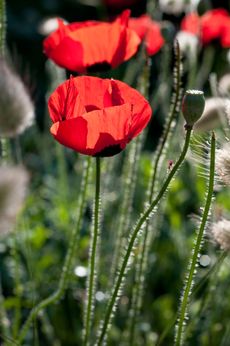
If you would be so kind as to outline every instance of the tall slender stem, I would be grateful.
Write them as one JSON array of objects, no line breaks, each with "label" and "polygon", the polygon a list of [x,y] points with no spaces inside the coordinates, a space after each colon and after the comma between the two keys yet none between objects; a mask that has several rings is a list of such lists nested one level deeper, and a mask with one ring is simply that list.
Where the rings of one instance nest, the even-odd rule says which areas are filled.
[{"label": "tall slender stem", "polygon": [[183,341],[183,335],[187,310],[192,287],[195,274],[195,271],[198,257],[201,246],[206,224],[207,221],[212,200],[213,190],[214,184],[215,162],[215,136],[213,132],[211,143],[211,147],[209,177],[209,181],[208,192],[200,226],[195,241],[195,246],[193,250],[191,261],[187,278],[185,284],[184,292],[183,292],[179,314],[180,314],[178,323],[176,327],[175,345],[178,346],[182,345]]},{"label": "tall slender stem", "polygon": [[141,215],[136,224],[131,234],[124,257],[122,264],[114,285],[111,297],[107,306],[104,320],[102,324],[96,346],[102,345],[107,335],[112,316],[112,314],[115,310],[115,306],[118,299],[122,284],[124,280],[128,267],[129,260],[136,243],[138,237],[142,228],[146,221],[151,215],[157,205],[165,193],[170,183],[183,161],[187,152],[191,135],[192,128],[187,129],[186,137],[183,149],[179,158],[170,172],[157,196],[145,210]]},{"label": "tall slender stem", "polygon": [[87,160],[82,181],[80,194],[79,201],[79,206],[78,217],[76,227],[72,229],[72,232],[70,238],[69,247],[67,252],[60,279],[57,290],[55,292],[45,299],[32,309],[18,336],[18,342],[21,343],[24,339],[29,329],[31,324],[36,317],[39,312],[49,305],[53,304],[59,300],[63,295],[67,286],[70,275],[70,271],[72,266],[72,261],[75,253],[78,237],[79,232],[82,224],[83,214],[86,200],[87,192],[87,188],[90,171],[91,163],[91,157],[88,157]]},{"label": "tall slender stem", "polygon": [[100,157],[96,157],[96,181],[95,196],[94,213],[92,233],[91,240],[90,252],[89,267],[89,272],[87,292],[87,301],[85,317],[85,327],[83,339],[84,339],[83,344],[85,345],[89,345],[90,339],[91,329],[93,318],[95,299],[94,295],[96,286],[96,282],[97,278],[96,268],[98,253],[98,246],[100,234],[99,226],[100,208]]},{"label": "tall slender stem", "polygon": [[[181,79],[182,71],[180,47],[176,40],[174,49],[175,49],[176,60],[174,68],[174,91],[172,97],[171,106],[164,126],[164,130],[159,142],[156,152],[154,155],[152,167],[152,171],[148,189],[146,195],[148,204],[150,204],[153,198],[156,189],[157,177],[163,161],[164,160],[175,123],[175,119],[178,112],[181,99]],[[132,300],[132,306],[130,310],[130,324],[129,338],[130,346],[134,344],[137,319],[139,313],[142,305],[142,299],[144,288],[144,282],[146,269],[148,258],[149,247],[153,239],[153,234],[149,232],[149,221],[147,221],[144,230],[140,245],[140,250],[136,263],[135,283],[133,287]],[[165,83],[165,75],[163,80]]]}]

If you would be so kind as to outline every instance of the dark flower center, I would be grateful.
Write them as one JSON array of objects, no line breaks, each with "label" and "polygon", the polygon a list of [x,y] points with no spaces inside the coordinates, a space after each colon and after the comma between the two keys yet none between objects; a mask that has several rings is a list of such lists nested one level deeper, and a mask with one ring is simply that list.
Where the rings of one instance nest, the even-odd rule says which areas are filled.
[{"label": "dark flower center", "polygon": [[92,65],[87,67],[87,72],[91,73],[100,72],[105,72],[111,69],[111,65],[108,62],[104,61],[105,62],[96,63]]},{"label": "dark flower center", "polygon": [[113,156],[119,153],[123,150],[120,146],[119,144],[115,144],[117,145],[112,145],[107,147],[103,149],[99,152],[92,156],[97,157],[108,157]]}]

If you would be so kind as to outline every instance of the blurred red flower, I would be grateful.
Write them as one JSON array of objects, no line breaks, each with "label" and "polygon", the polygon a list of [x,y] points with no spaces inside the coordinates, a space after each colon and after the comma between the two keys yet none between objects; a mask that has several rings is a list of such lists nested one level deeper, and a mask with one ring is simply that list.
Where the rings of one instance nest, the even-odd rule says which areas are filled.
[{"label": "blurred red flower", "polygon": [[72,71],[82,73],[117,67],[118,65],[132,57],[136,52],[140,43],[140,40],[136,33],[128,27],[128,23],[130,11],[126,10],[112,23],[92,21],[78,22],[67,25],[64,24],[62,20],[59,20],[59,28],[45,39],[43,45],[45,54],[58,65]]},{"label": "blurred red flower", "polygon": [[181,29],[189,32],[200,37],[202,44],[209,44],[212,40],[219,39],[221,44],[225,48],[230,48],[230,17],[227,11],[223,9],[215,9],[206,12],[203,16],[199,17],[197,13],[191,13],[184,17],[181,24]]},{"label": "blurred red flower", "polygon": [[111,79],[101,79],[96,77],[83,76],[79,77],[72,77],[57,88],[49,98],[48,105],[50,116],[53,122],[50,130],[55,139],[62,144],[82,154],[97,156],[112,156],[123,150],[129,142],[141,132],[146,126],[150,119],[152,111],[149,104],[145,98],[137,91],[121,81]]},{"label": "blurred red flower", "polygon": [[160,50],[164,43],[164,39],[161,33],[160,25],[156,22],[155,22],[147,15],[143,15],[138,18],[130,18],[129,23],[129,27],[137,33],[141,40],[145,40],[146,50],[148,55],[150,55],[150,56],[155,54]]}]

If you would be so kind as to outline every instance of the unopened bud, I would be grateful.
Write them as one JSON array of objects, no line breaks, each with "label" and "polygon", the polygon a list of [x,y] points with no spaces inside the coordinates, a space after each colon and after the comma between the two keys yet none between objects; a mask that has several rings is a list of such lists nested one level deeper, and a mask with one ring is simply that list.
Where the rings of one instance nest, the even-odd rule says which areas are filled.
[{"label": "unopened bud", "polygon": [[184,117],[186,121],[186,125],[192,127],[201,116],[204,110],[205,104],[204,92],[197,90],[187,90],[185,95],[184,96],[182,104],[182,112]]}]

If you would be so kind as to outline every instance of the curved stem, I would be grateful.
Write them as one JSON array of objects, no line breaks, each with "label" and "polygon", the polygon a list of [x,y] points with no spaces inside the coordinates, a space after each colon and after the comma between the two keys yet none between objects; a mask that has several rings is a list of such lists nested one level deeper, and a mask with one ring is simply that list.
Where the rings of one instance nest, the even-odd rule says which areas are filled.
[{"label": "curved stem", "polygon": [[111,320],[112,314],[114,311],[115,307],[119,294],[127,269],[129,260],[133,250],[136,244],[137,238],[142,228],[146,221],[151,215],[151,214],[163,196],[175,174],[179,168],[183,161],[187,152],[191,135],[192,128],[187,129],[186,137],[183,149],[179,158],[170,172],[157,196],[141,215],[134,228],[129,240],[124,258],[114,286],[112,294],[105,313],[105,317],[100,331],[98,340],[96,345],[102,345],[106,337]]},{"label": "curved stem", "polygon": [[96,269],[98,250],[98,245],[100,233],[99,226],[100,204],[100,157],[96,157],[96,185],[95,194],[94,215],[93,230],[91,240],[90,254],[89,267],[89,274],[87,292],[87,301],[85,319],[85,325],[83,345],[89,345],[90,335],[90,331],[92,323],[95,300],[94,296],[97,278],[96,273]]},{"label": "curved stem", "polygon": [[49,305],[53,304],[59,300],[63,295],[67,286],[70,275],[71,265],[72,267],[72,261],[75,253],[78,237],[79,232],[82,224],[83,214],[85,205],[87,190],[88,181],[89,177],[91,162],[91,157],[88,157],[86,166],[84,172],[81,188],[80,194],[79,207],[79,211],[78,215],[77,224],[75,228],[73,228],[70,238],[69,246],[68,250],[63,267],[57,291],[55,292],[45,299],[32,309],[18,336],[18,342],[22,343],[29,329],[32,322],[36,317],[39,312]]},{"label": "curved stem", "polygon": [[[176,114],[178,113],[179,105],[181,97],[180,87],[181,83],[181,76],[182,72],[180,48],[177,40],[175,43],[175,50],[176,60],[174,68],[174,73],[175,77],[174,84],[174,92],[172,98],[170,110],[167,117],[162,136],[161,137],[153,160],[151,177],[148,189],[146,194],[148,203],[150,204],[153,198],[158,175],[162,162],[165,158],[166,150],[170,140],[175,121]],[[147,222],[142,236],[139,255],[137,259],[137,267],[135,275],[135,284],[133,287],[133,292],[132,297],[133,297],[130,320],[130,336],[129,334],[130,345],[132,345],[135,339],[135,332],[137,320],[137,317],[140,311],[142,303],[142,297],[144,289],[144,274],[146,270],[149,248],[153,238],[153,234],[149,233],[149,222]],[[164,74],[165,68],[163,63],[162,74]],[[164,60],[168,61],[164,56]],[[163,80],[165,83],[165,75]],[[165,52],[166,55],[168,49]]]},{"label": "curved stem", "polygon": [[116,240],[113,258],[112,257],[111,275],[110,279],[111,285],[110,289],[113,284],[118,265],[121,257],[121,252],[123,243],[129,229],[131,216],[133,198],[136,185],[137,173],[137,164],[141,148],[140,135],[136,140],[132,142],[129,149],[127,158],[125,161],[123,174],[123,180],[122,199],[119,210],[119,217],[116,226],[115,224],[116,236]]},{"label": "curved stem", "polygon": [[197,261],[202,242],[206,224],[208,217],[211,204],[214,184],[215,162],[215,136],[213,132],[211,143],[211,155],[210,160],[209,181],[208,192],[207,196],[204,210],[201,221],[200,227],[195,241],[195,245],[192,256],[191,263],[189,266],[189,270],[188,277],[186,280],[184,291],[182,297],[180,311],[180,315],[176,330],[175,345],[178,346],[182,345],[183,341],[183,334],[185,321],[188,305],[190,295],[193,283]]},{"label": "curved stem", "polygon": [[[214,265],[210,268],[202,279],[197,283],[195,287],[191,293],[191,297],[193,297],[199,291],[203,288],[204,285],[207,281],[209,277],[211,277],[220,271],[221,266],[223,262],[227,256],[228,255],[227,252],[223,252],[218,259]],[[177,314],[175,314],[166,327],[163,331],[158,340],[156,344],[156,346],[160,346],[164,342],[166,337],[175,324],[177,319]]]},{"label": "curved stem", "polygon": [[180,99],[181,99],[181,91],[180,87],[181,83],[181,57],[180,48],[178,43],[176,40],[175,47],[175,53],[177,58],[176,60],[176,64],[174,69],[174,73],[176,77],[175,90],[172,97],[172,104],[168,118],[168,120],[164,128],[163,134],[161,138],[158,146],[156,155],[154,163],[150,191],[150,198],[152,198],[154,194],[154,190],[156,181],[156,177],[159,169],[160,160],[169,136],[171,130],[172,124],[175,118],[175,116],[178,112]]}]

